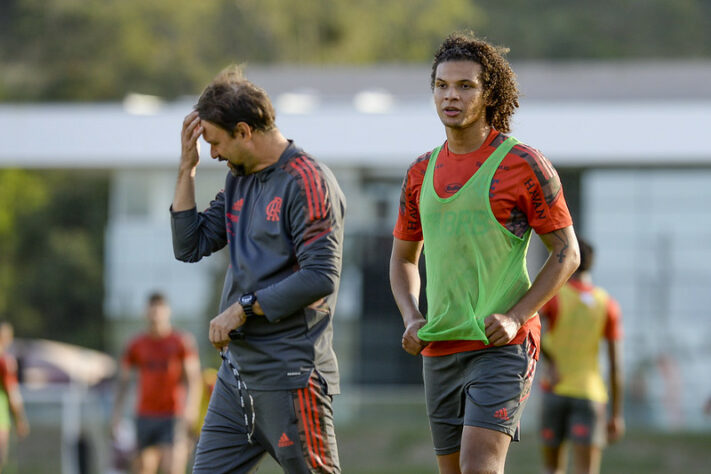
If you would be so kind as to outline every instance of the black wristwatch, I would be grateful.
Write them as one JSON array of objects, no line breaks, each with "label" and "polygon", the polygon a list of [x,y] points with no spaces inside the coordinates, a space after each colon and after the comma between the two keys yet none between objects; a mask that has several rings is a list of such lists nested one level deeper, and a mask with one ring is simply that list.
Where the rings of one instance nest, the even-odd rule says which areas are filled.
[{"label": "black wristwatch", "polygon": [[243,309],[245,314],[248,318],[256,315],[253,310],[253,306],[257,300],[256,295],[252,292],[250,293],[245,293],[239,298],[239,302]]}]

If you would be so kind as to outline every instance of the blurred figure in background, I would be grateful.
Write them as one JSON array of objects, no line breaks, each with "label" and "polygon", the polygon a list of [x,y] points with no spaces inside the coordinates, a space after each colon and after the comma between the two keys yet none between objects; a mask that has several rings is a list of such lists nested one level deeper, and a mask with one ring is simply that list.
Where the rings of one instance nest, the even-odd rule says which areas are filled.
[{"label": "blurred figure in background", "polygon": [[[573,444],[574,473],[599,473],[602,449],[606,442],[614,442],[624,434],[625,428],[622,403],[623,385],[620,362],[622,333],[621,314],[618,304],[604,289],[594,286],[590,272],[593,262],[594,253],[591,245],[579,238],[581,261],[579,268],[560,292],[541,309],[540,313],[547,326],[542,339],[542,352],[546,370],[541,381],[544,391],[541,430],[544,464],[547,473],[557,474],[565,472],[568,457],[562,443],[569,441]],[[607,340],[612,403],[609,418],[607,412],[608,393],[599,366],[599,342],[603,339]]]},{"label": "blurred figure in background", "polygon": [[137,369],[139,374],[136,419],[137,457],[134,470],[143,474],[160,472],[175,474],[184,474],[188,457],[188,434],[198,415],[202,383],[199,360],[192,336],[172,329],[170,318],[170,308],[163,294],[155,293],[149,297],[146,312],[148,331],[135,337],[129,344],[122,358],[112,422],[112,435],[117,432],[123,414],[124,404],[133,369]]},{"label": "blurred figure in background", "polygon": [[23,438],[29,434],[29,425],[26,418],[23,402],[19,387],[17,376],[17,363],[14,357],[7,352],[13,341],[14,337],[13,327],[9,322],[3,321],[0,325],[0,469],[1,471],[7,459],[11,425],[13,420],[19,437]]},{"label": "blurred figure in background", "polygon": [[216,368],[208,367],[202,370],[202,381],[203,385],[198,417],[197,417],[192,429],[193,429],[193,440],[198,440],[208,409],[209,401],[215,386],[218,372]]}]

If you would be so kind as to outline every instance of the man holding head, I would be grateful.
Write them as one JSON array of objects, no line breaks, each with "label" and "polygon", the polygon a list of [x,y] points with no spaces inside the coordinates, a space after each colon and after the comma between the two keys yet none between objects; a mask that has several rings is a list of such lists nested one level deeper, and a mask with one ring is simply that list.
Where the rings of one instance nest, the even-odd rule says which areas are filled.
[{"label": "man holding head", "polygon": [[[275,123],[275,111],[265,91],[244,78],[238,68],[232,67],[219,74],[203,91],[196,106],[183,122],[181,159],[172,211],[173,246],[176,258],[192,263],[228,246],[230,263],[225,279],[219,313],[209,324],[209,340],[225,359],[213,391],[197,447],[194,466],[194,473],[250,473],[268,453],[289,473],[340,473],[331,406],[332,395],[339,393],[338,366],[332,346],[332,322],[341,269],[345,199],[331,171],[282,135]],[[194,180],[199,160],[197,139],[202,136],[209,145],[211,158],[226,162],[228,169],[224,187],[202,213],[196,210]]]}]

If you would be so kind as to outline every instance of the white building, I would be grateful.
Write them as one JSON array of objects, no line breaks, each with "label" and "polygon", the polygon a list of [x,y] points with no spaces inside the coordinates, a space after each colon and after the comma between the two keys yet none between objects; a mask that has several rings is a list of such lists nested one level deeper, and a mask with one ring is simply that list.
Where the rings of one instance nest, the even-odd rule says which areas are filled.
[{"label": "white building", "polygon": [[[706,377],[711,359],[711,325],[706,296],[711,280],[711,153],[701,140],[711,131],[711,62],[615,63],[514,63],[522,90],[521,106],[514,119],[514,135],[541,150],[558,167],[578,231],[597,246],[595,279],[619,300],[624,314],[626,375],[629,382],[628,395],[641,418],[653,413],[662,425],[699,425],[700,406],[711,393],[711,383]],[[387,259],[402,177],[411,160],[444,141],[444,133],[432,105],[428,66],[380,66],[371,68],[324,68],[258,67],[247,69],[247,76],[268,91],[277,107],[277,124],[285,134],[310,153],[326,162],[336,173],[348,199],[347,248],[337,319],[345,328],[338,343],[346,377],[353,382],[407,382],[420,372],[399,351],[400,324],[387,286]],[[207,313],[219,293],[225,262],[219,255],[193,265],[173,260],[168,215],[180,149],[179,134],[183,116],[190,111],[196,97],[168,103],[135,94],[118,104],[0,105],[0,167],[105,169],[111,172],[110,218],[106,234],[106,314],[117,323],[139,316],[148,292],[162,288],[171,300],[177,316],[199,332],[206,328]],[[221,186],[226,170],[210,159],[205,145],[197,185],[199,206],[204,208]],[[541,262],[542,250],[533,246],[531,262],[533,273]],[[369,370],[384,355],[393,359],[391,367]]]}]

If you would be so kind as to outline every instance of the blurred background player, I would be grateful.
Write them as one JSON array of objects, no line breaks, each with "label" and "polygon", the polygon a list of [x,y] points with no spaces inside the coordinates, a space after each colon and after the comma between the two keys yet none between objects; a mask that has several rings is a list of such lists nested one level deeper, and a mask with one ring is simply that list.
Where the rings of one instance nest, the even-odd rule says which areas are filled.
[{"label": "blurred background player", "polygon": [[202,383],[199,360],[192,336],[172,329],[170,318],[170,307],[162,294],[154,293],[149,298],[146,312],[148,331],[137,336],[130,342],[122,358],[112,422],[112,435],[117,431],[122,416],[125,400],[133,369],[137,369],[139,374],[136,419],[137,456],[134,466],[135,472],[146,473],[160,472],[179,474],[185,473],[188,455],[188,432],[194,424],[198,415]]},{"label": "blurred background player", "polygon": [[26,418],[22,399],[17,378],[17,363],[13,355],[7,352],[13,341],[14,333],[12,325],[8,322],[0,322],[0,471],[6,462],[10,437],[10,430],[13,419],[18,436],[22,438],[29,434],[29,425]]},{"label": "blurred background player", "polygon": [[[561,448],[566,439],[573,444],[574,473],[599,473],[602,449],[606,441],[613,442],[624,434],[622,399],[623,387],[620,362],[622,330],[620,308],[604,289],[593,285],[590,272],[594,255],[592,246],[579,237],[581,260],[579,268],[554,298],[541,309],[540,313],[547,324],[542,340],[542,352],[546,366],[542,381],[544,392],[541,428],[544,464],[547,473],[564,473],[567,463],[566,450]],[[599,341],[607,339],[611,396],[612,400],[609,420],[607,413],[608,395],[599,364]]]}]

